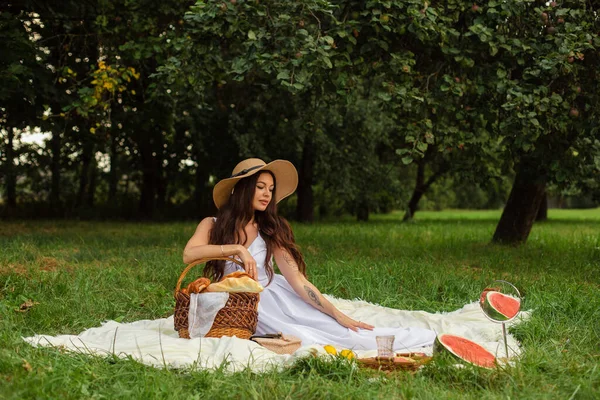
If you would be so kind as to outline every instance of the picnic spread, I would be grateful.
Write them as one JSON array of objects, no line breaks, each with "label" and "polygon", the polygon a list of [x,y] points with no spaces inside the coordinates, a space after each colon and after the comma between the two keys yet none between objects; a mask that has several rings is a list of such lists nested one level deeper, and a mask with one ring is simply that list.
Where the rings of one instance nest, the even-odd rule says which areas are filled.
[{"label": "picnic spread", "polygon": [[[103,356],[112,355],[125,358],[130,357],[142,363],[157,367],[211,369],[223,368],[227,371],[234,372],[247,368],[257,372],[289,366],[299,357],[314,356],[329,356],[321,344],[303,345],[292,354],[278,354],[250,340],[224,336],[220,338],[200,337],[189,339],[180,338],[174,327],[174,319],[171,317],[122,323],[107,320],[101,326],[88,329],[77,335],[60,335],[56,336],[40,335],[24,338],[32,346],[51,346],[87,354]],[[494,354],[503,355],[502,333],[498,326],[483,315],[477,301],[470,303],[455,311],[434,313],[393,309],[360,300],[345,300],[325,295],[327,299],[352,318],[357,318],[379,327],[390,328],[406,326],[416,326],[442,333],[458,335],[476,342]],[[377,357],[377,349],[353,350],[358,359]],[[404,349],[404,353],[420,353],[432,356],[433,346]],[[512,358],[521,353],[517,341],[509,334],[508,342]],[[529,312],[521,312],[519,317],[508,324],[515,324],[529,317]]]},{"label": "picnic spread", "polygon": [[[126,323],[107,321],[100,326],[88,329],[77,335],[37,335],[23,339],[34,346],[51,346],[92,355],[112,355],[120,357],[129,357],[142,363],[158,367],[212,369],[222,368],[232,372],[247,369],[258,372],[289,366],[299,357],[340,355],[349,359],[356,358],[360,366],[388,371],[401,369],[414,371],[429,361],[434,351],[442,350],[461,359],[461,354],[480,347],[479,353],[486,357],[487,363],[496,363],[496,358],[511,359],[520,353],[519,345],[513,337],[508,335],[505,343],[498,325],[481,311],[481,301],[475,301],[455,311],[435,313],[393,309],[360,300],[346,300],[324,295],[335,307],[351,318],[374,325],[376,329],[355,332],[340,325],[330,317],[304,302],[293,290],[281,275],[276,274],[270,283],[263,269],[256,280],[243,271],[243,264],[234,258],[219,257],[199,260],[187,266],[180,275],[174,292],[175,311],[173,316],[152,320],[143,320]],[[195,267],[213,260],[226,260],[226,275],[216,283],[200,276],[184,286],[185,276]],[[253,247],[261,239],[260,235],[250,247],[257,261],[264,255],[264,241]],[[521,312],[518,317],[506,322],[508,326],[529,317],[529,312]],[[261,318],[265,313],[268,320],[261,325]],[[382,353],[381,344],[387,345],[386,354]],[[508,347],[510,354],[500,352]]]}]

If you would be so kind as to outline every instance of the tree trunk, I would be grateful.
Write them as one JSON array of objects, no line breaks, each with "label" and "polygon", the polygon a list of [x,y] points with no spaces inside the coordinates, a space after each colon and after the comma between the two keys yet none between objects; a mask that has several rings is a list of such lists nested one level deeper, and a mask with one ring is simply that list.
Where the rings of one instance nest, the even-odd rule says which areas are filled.
[{"label": "tree trunk", "polygon": [[129,190],[131,173],[130,172],[126,174],[126,178],[124,186],[125,186],[125,189],[124,196],[126,200],[129,194]]},{"label": "tree trunk", "polygon": [[139,210],[142,217],[145,218],[152,218],[154,213],[157,184],[156,158],[152,153],[152,147],[150,142],[151,138],[145,138],[140,145],[140,152],[142,168],[142,184],[140,196]]},{"label": "tree trunk", "polygon": [[413,219],[415,213],[416,213],[418,204],[420,200],[425,192],[425,184],[424,180],[425,168],[425,159],[420,159],[417,164],[418,167],[417,172],[415,186],[414,190],[408,204],[406,212],[403,218],[403,221],[408,221]]},{"label": "tree trunk", "polygon": [[545,191],[543,197],[541,200],[540,204],[535,221],[546,221],[548,218],[548,203],[547,194]]},{"label": "tree trunk", "polygon": [[75,205],[75,209],[81,207],[84,203],[84,198],[88,187],[90,166],[93,156],[93,144],[89,138],[84,144],[81,159],[81,166],[79,180],[79,187]]},{"label": "tree trunk", "polygon": [[92,156],[92,161],[89,167],[89,184],[87,188],[86,201],[86,206],[93,208],[95,201],[95,196],[97,181],[97,162],[94,156]]},{"label": "tree trunk", "polygon": [[206,189],[206,183],[209,179],[208,168],[203,168],[201,162],[202,154],[198,148],[196,151],[196,161],[198,166],[196,170],[195,176],[194,199],[196,217],[201,218],[209,215],[211,210],[212,198],[208,194],[211,192]]},{"label": "tree trunk", "polygon": [[369,205],[367,200],[363,197],[358,203],[357,208],[357,221],[367,222],[369,218]]},{"label": "tree trunk", "polygon": [[414,191],[409,201],[407,209],[402,221],[411,221],[418,208],[418,205],[422,197],[435,181],[436,181],[448,171],[449,167],[443,163],[439,164],[437,169],[425,182],[425,169],[428,159],[424,158],[418,161],[417,166],[418,166]]},{"label": "tree trunk", "polygon": [[116,198],[118,181],[117,174],[117,165],[118,161],[117,146],[117,140],[116,136],[111,136],[110,157],[110,165],[109,178],[108,187],[109,185],[108,197],[109,201],[114,201]]},{"label": "tree trunk", "polygon": [[303,222],[310,222],[314,221],[314,200],[312,187],[314,175],[314,145],[311,137],[306,137],[304,143],[301,164],[299,170],[298,197],[296,213],[297,215],[297,220]]},{"label": "tree trunk", "polygon": [[6,151],[5,180],[6,185],[7,205],[7,211],[9,216],[13,213],[16,207],[16,174],[14,160],[14,146],[13,142],[14,138],[14,131],[12,127],[7,127],[6,130],[8,134],[8,142]]},{"label": "tree trunk", "polygon": [[540,175],[533,173],[534,169],[530,169],[522,165],[517,172],[513,186],[499,222],[493,237],[493,242],[512,244],[525,243],[528,237],[537,215],[540,205],[545,193],[545,179]]},{"label": "tree trunk", "polygon": [[57,210],[60,209],[60,186],[61,174],[60,163],[61,153],[60,155],[61,140],[60,133],[56,131],[52,133],[51,141],[50,145],[52,154],[51,165],[51,177],[50,200],[50,204],[53,210]]},{"label": "tree trunk", "polygon": [[156,208],[161,211],[165,210],[167,204],[168,198],[167,183],[168,179],[164,176],[165,172],[162,163],[163,160],[157,156],[156,161],[156,174],[157,178],[156,187]]}]

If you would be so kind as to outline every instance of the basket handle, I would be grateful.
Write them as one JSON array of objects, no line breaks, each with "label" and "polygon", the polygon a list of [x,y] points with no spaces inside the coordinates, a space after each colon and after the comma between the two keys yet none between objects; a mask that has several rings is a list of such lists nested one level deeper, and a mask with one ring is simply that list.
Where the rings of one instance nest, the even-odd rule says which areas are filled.
[{"label": "basket handle", "polygon": [[174,292],[174,296],[176,296],[178,291],[180,290],[181,284],[183,280],[187,274],[194,266],[205,263],[209,261],[216,261],[220,260],[225,261],[230,261],[235,263],[244,268],[244,264],[240,261],[236,260],[235,258],[229,257],[211,257],[213,258],[205,257],[207,258],[202,258],[194,261],[186,266],[186,267],[181,273],[179,278]]}]

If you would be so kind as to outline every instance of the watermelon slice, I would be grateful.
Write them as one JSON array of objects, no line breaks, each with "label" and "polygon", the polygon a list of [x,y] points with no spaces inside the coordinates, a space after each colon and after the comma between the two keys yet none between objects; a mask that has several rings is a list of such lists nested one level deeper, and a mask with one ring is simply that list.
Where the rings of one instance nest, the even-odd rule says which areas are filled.
[{"label": "watermelon slice", "polygon": [[493,319],[499,321],[506,321],[515,317],[520,309],[520,299],[506,295],[496,291],[490,291],[486,293],[483,303],[483,309],[488,316]]},{"label": "watermelon slice", "polygon": [[441,334],[436,337],[433,348],[434,356],[445,354],[449,354],[460,360],[464,361],[473,365],[485,368],[493,368],[497,365],[495,356],[487,350],[478,344],[474,342],[459,336],[447,334]]}]

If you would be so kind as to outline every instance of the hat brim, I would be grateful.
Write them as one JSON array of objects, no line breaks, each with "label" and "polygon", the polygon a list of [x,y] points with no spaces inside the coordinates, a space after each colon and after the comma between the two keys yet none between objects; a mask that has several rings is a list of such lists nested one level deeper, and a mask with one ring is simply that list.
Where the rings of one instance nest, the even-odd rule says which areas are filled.
[{"label": "hat brim", "polygon": [[251,171],[244,175],[223,179],[216,184],[213,190],[213,200],[217,208],[219,209],[226,204],[234,187],[239,180],[264,171],[269,171],[274,174],[276,183],[276,194],[275,201],[278,203],[295,192],[298,184],[298,174],[296,169],[291,162],[284,160],[275,160],[261,167]]}]

